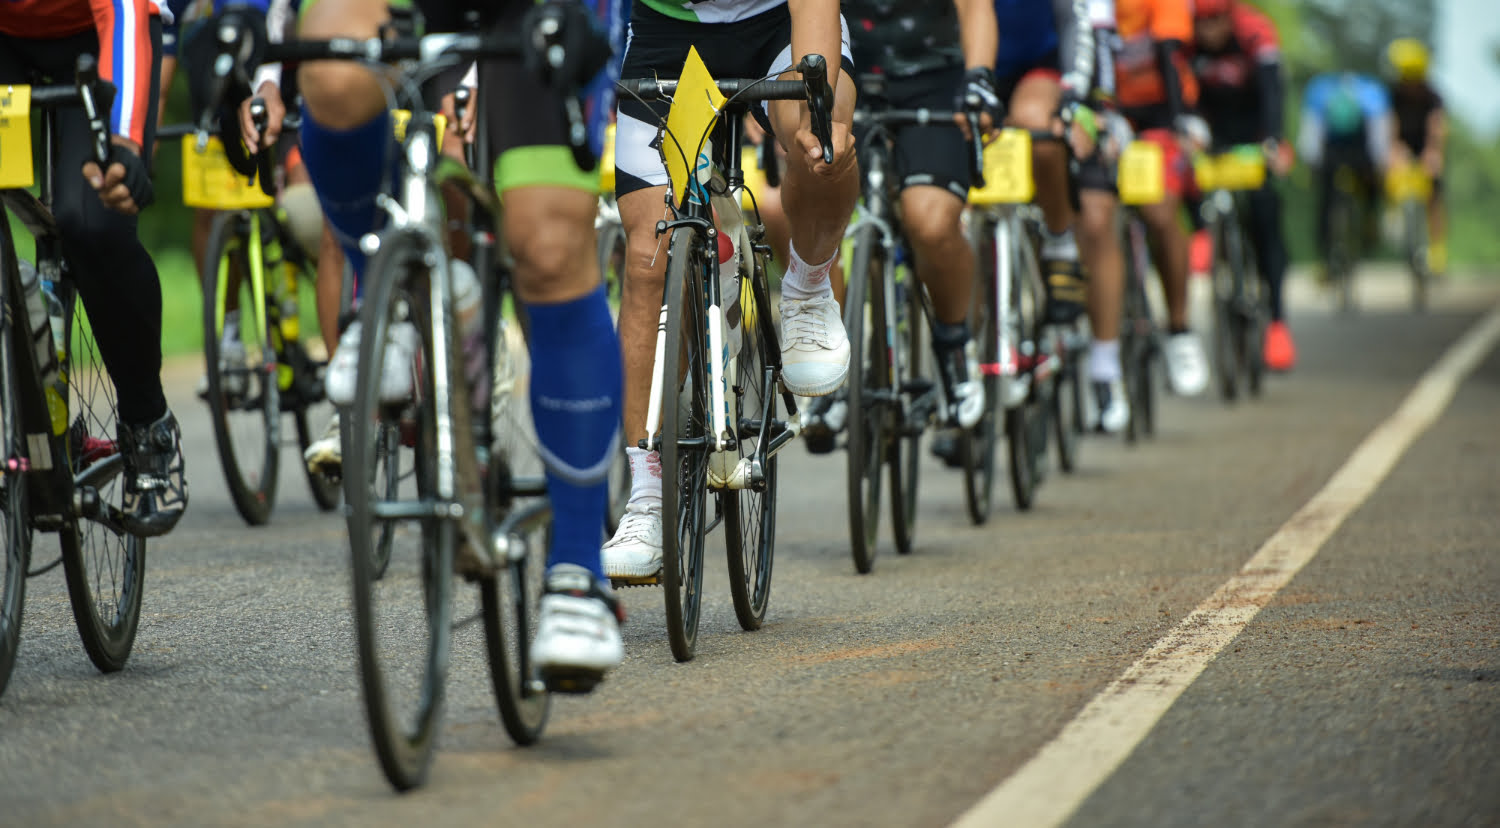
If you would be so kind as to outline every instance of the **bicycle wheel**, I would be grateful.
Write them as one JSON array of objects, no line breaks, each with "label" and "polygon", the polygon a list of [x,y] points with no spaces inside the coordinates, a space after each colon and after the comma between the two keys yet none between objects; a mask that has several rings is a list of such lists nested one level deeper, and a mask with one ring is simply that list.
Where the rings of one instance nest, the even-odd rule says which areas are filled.
[{"label": "bicycle wheel", "polygon": [[[340,482],[308,467],[306,463],[302,463],[309,490],[317,507],[322,511],[331,511],[337,507],[340,501],[342,489]],[[305,453],[312,440],[307,408],[299,408],[294,415],[299,457]]]},{"label": "bicycle wheel", "polygon": [[[19,644],[32,535],[27,514],[27,475],[16,472],[15,464],[8,462],[0,475],[0,533],[6,546],[0,560],[0,696],[4,691],[13,668]],[[25,437],[18,397],[19,380],[14,348],[31,346],[30,337],[19,334],[19,328],[12,325],[9,336],[0,336],[0,435],[6,460],[24,456]],[[12,292],[20,283],[16,260],[8,225],[0,226],[0,306],[14,311]],[[24,313],[11,313],[11,319],[27,319]],[[0,223],[7,218],[0,210]]]},{"label": "bicycle wheel", "polygon": [[1071,349],[1060,334],[1057,345],[1063,363],[1054,381],[1049,420],[1052,425],[1052,434],[1057,450],[1058,468],[1065,473],[1072,473],[1077,468],[1078,432],[1075,425],[1082,419],[1082,409],[1080,368],[1075,351]]},{"label": "bicycle wheel", "polygon": [[1150,437],[1154,432],[1154,399],[1155,391],[1154,362],[1157,354],[1156,333],[1151,317],[1145,284],[1147,253],[1143,228],[1137,219],[1132,218],[1127,228],[1125,261],[1126,267],[1121,339],[1123,377],[1130,406],[1130,415],[1125,432],[1127,444],[1132,444],[1142,437]]},{"label": "bicycle wheel", "polygon": [[1040,361],[1042,334],[1041,325],[1043,302],[1040,292],[1040,277],[1030,240],[1022,236],[1011,245],[1011,254],[1015,263],[1011,285],[1011,308],[1018,319],[1019,349],[1023,358],[1030,357],[1032,365],[1027,370],[1031,383],[1026,399],[1020,406],[1007,410],[1005,423],[1008,443],[1008,460],[1013,501],[1017,508],[1024,511],[1031,508],[1042,476],[1040,462],[1045,457],[1047,436],[1046,423],[1049,390],[1038,383],[1036,367]]},{"label": "bicycle wheel", "polygon": [[[354,404],[345,411],[344,487],[347,501],[357,648],[367,719],[379,763],[386,777],[398,791],[421,785],[428,772],[445,695],[444,684],[451,632],[452,569],[458,530],[438,492],[438,418],[447,414],[435,410],[436,380],[427,356],[434,346],[430,324],[430,262],[435,251],[414,233],[388,234],[371,266],[361,316],[360,368]],[[368,366],[383,366],[393,326],[415,325],[418,350],[414,363],[414,402],[389,404],[380,402],[381,374]],[[382,577],[376,572],[377,546],[389,528],[389,567]],[[391,492],[379,471],[410,463],[412,474],[396,474],[397,491]]]},{"label": "bicycle wheel", "polygon": [[519,478],[538,478],[545,474],[529,406],[529,353],[518,322],[502,317],[497,328],[491,396],[491,436],[488,497],[492,526],[521,511],[538,516],[507,539],[507,558],[493,576],[479,581],[480,597],[492,686],[505,730],[518,745],[532,745],[540,738],[551,709],[551,697],[530,663],[530,648],[535,636],[545,579],[550,512],[544,497],[514,497],[512,485]]},{"label": "bicycle wheel", "polygon": [[1330,238],[1329,242],[1330,272],[1337,292],[1338,310],[1344,314],[1354,311],[1354,289],[1353,285],[1355,261],[1354,242],[1356,231],[1353,208],[1349,198],[1336,191],[1329,206]]},{"label": "bicycle wheel", "polygon": [[705,310],[703,287],[708,267],[702,240],[691,228],[681,227],[672,232],[666,279],[666,295],[672,299],[667,321],[662,410],[661,454],[663,465],[663,559],[662,580],[669,641],[673,655],[680,662],[694,657],[701,605],[708,498],[708,444],[712,438],[708,426],[709,399]]},{"label": "bicycle wheel", "polygon": [[1252,248],[1247,244],[1241,244],[1241,271],[1244,275],[1241,299],[1236,308],[1236,314],[1241,330],[1241,343],[1238,355],[1241,374],[1244,378],[1246,390],[1252,399],[1260,397],[1266,368],[1264,358],[1265,334],[1270,315],[1267,290]]},{"label": "bicycle wheel", "polygon": [[[769,602],[774,555],[778,465],[774,455],[763,464],[763,485],[722,492],[729,580],[735,613],[742,628],[747,631],[761,628]],[[758,427],[737,427],[740,458],[753,457],[763,434],[768,441],[777,433],[769,428],[760,428],[768,400],[770,419],[778,419],[779,396],[765,378],[766,364],[776,361],[771,348],[780,348],[774,339],[767,336],[760,320],[769,320],[770,305],[760,306],[757,297],[768,297],[762,260],[757,256],[754,276],[756,289],[741,292],[741,308],[754,306],[754,320],[742,312],[741,339],[734,376],[729,380],[740,422]]]},{"label": "bicycle wheel", "polygon": [[985,410],[980,421],[962,437],[961,448],[964,461],[963,478],[966,509],[973,524],[980,525],[986,522],[992,510],[999,411],[1004,407],[1000,398],[999,309],[996,288],[996,253],[995,222],[986,219],[976,221],[976,264],[975,301],[972,306],[973,330],[985,399]]},{"label": "bicycle wheel", "polygon": [[[250,526],[267,524],[273,509],[279,469],[280,400],[276,378],[276,356],[265,321],[267,305],[264,281],[269,275],[260,270],[260,239],[251,237],[248,212],[221,212],[214,218],[204,262],[205,284],[203,310],[204,349],[208,381],[207,399],[225,483],[237,511]],[[239,353],[226,359],[223,336],[225,314],[232,306],[240,309],[239,339],[235,342]]]},{"label": "bicycle wheel", "polygon": [[[597,239],[599,263],[607,293],[613,305],[618,303],[623,282],[626,252],[626,241],[623,229],[617,218],[599,221]],[[605,517],[605,534],[612,536],[624,514],[631,491],[630,469],[625,449],[627,445],[632,445],[639,435],[625,435],[629,441],[623,440],[618,454],[609,472],[609,492]]]},{"label": "bicycle wheel", "polygon": [[920,466],[920,443],[927,424],[902,418],[903,412],[910,413],[910,406],[901,406],[900,400],[910,400],[921,388],[933,386],[923,366],[923,359],[930,352],[931,344],[926,331],[923,290],[913,270],[908,268],[904,278],[905,289],[897,288],[896,303],[897,333],[895,346],[900,352],[900,370],[886,417],[888,435],[885,453],[890,491],[891,517],[894,545],[898,554],[907,555],[913,551],[917,512],[917,495]]},{"label": "bicycle wheel", "polygon": [[1419,312],[1425,311],[1427,307],[1431,273],[1428,263],[1428,245],[1425,209],[1416,199],[1407,199],[1402,206],[1405,242],[1409,267],[1412,278],[1412,306],[1414,311]]},{"label": "bicycle wheel", "polygon": [[846,471],[851,550],[856,571],[864,575],[872,571],[877,555],[883,460],[887,452],[890,411],[895,398],[887,345],[884,284],[887,252],[875,227],[864,227],[856,235],[845,300],[846,330],[852,347],[851,360],[855,369],[848,385],[848,453]]},{"label": "bicycle wheel", "polygon": [[1240,288],[1243,284],[1243,273],[1239,271],[1237,243],[1232,230],[1223,225],[1229,219],[1222,219],[1215,230],[1214,258],[1211,275],[1211,284],[1213,300],[1213,339],[1214,369],[1222,399],[1228,404],[1238,398],[1240,361],[1244,332],[1236,305]]},{"label": "bicycle wheel", "polygon": [[59,297],[73,313],[65,314],[69,342],[68,380],[72,421],[69,432],[70,460],[74,477],[74,497],[84,515],[68,518],[59,536],[72,610],[85,650],[98,669],[107,673],[121,669],[130,655],[138,624],[143,590],[146,540],[117,532],[115,520],[124,499],[123,461],[116,438],[116,387],[106,372],[81,302],[67,290]]}]

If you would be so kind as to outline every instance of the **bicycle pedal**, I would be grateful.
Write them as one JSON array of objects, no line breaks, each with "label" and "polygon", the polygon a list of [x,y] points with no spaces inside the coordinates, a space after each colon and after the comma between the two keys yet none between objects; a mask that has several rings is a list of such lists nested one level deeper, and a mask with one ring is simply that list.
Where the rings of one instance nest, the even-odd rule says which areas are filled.
[{"label": "bicycle pedal", "polygon": [[596,671],[574,668],[554,668],[540,672],[540,677],[547,690],[552,693],[585,694],[592,692],[604,679],[604,674]]},{"label": "bicycle pedal", "polygon": [[657,586],[661,584],[661,577],[659,573],[654,575],[646,576],[612,577],[611,582],[612,587],[616,588]]}]

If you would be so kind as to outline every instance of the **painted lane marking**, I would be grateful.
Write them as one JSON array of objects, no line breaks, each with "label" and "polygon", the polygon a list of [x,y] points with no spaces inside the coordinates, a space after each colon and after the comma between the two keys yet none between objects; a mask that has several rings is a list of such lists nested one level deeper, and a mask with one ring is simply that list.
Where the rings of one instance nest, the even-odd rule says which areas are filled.
[{"label": "painted lane marking", "polygon": [[1383,482],[1403,454],[1443,413],[1462,382],[1500,340],[1500,309],[1498,305],[1460,339],[1424,374],[1396,412],[1372,431],[1326,485],[1271,536],[1243,567],[1096,697],[1027,763],[957,819],[955,828],[1013,825],[1041,828],[1060,825],[1118,768],[1177,699],[1215,657],[1317,553],[1338,528]]}]

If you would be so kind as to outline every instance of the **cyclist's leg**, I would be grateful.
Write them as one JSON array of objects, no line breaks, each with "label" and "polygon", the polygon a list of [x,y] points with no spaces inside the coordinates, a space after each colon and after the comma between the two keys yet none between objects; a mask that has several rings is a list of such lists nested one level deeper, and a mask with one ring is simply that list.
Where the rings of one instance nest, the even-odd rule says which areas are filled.
[{"label": "cyclist's leg", "polygon": [[1125,277],[1124,257],[1116,227],[1118,199],[1108,166],[1097,153],[1083,162],[1080,172],[1080,194],[1079,243],[1083,262],[1090,276],[1087,288],[1087,307],[1092,337],[1089,362],[1089,377],[1097,405],[1099,429],[1112,433],[1123,430],[1129,418],[1128,397],[1123,387],[1119,340]]},{"label": "cyclist's leg", "polygon": [[1431,191],[1427,205],[1428,243],[1428,265],[1433,274],[1440,275],[1446,271],[1447,257],[1447,214],[1444,201],[1444,177],[1440,174],[1432,178]]},{"label": "cyclist's leg", "polygon": [[1188,290],[1188,237],[1181,223],[1182,202],[1192,172],[1173,134],[1168,130],[1147,129],[1141,136],[1163,146],[1166,169],[1166,197],[1161,203],[1143,206],[1141,213],[1147,225],[1154,263],[1159,273],[1166,300],[1168,335],[1164,352],[1171,385],[1178,394],[1190,396],[1203,393],[1209,381],[1207,357],[1201,341],[1189,327]]},{"label": "cyclist's leg", "polygon": [[[619,448],[622,386],[621,350],[599,271],[594,228],[597,206],[598,173],[579,170],[567,145],[562,102],[549,100],[518,59],[486,63],[481,68],[479,89],[492,143],[498,153],[494,179],[505,204],[501,228],[514,259],[517,291],[529,314],[531,411],[544,463],[553,516],[549,546],[547,583],[532,653],[540,670],[605,671],[619,665],[624,653],[618,627],[622,609],[610,590],[601,561],[602,522],[608,497],[608,474]],[[524,7],[518,4],[512,22],[517,24]]]},{"label": "cyclist's leg", "polygon": [[[1086,297],[1086,288],[1073,226],[1075,217],[1070,199],[1068,183],[1067,154],[1060,142],[1034,141],[1032,145],[1036,200],[1044,215],[1044,234],[1041,255],[1047,290],[1047,316],[1049,320],[1065,323],[1074,321],[1082,310]],[[1060,74],[1056,70],[1054,57],[1051,65],[1031,70],[1021,77],[1011,96],[1007,124],[1029,130],[1049,130],[1054,121],[1061,98]]]},{"label": "cyclist's leg", "polygon": [[[182,516],[188,500],[178,426],[167,405],[161,382],[161,287],[156,267],[138,236],[138,219],[108,210],[78,172],[91,157],[92,133],[82,111],[71,107],[59,112],[58,175],[54,209],[70,270],[89,316],[91,329],[117,391],[118,434],[126,468],[124,511],[128,530],[142,535],[160,535],[170,530]],[[62,80],[72,78],[75,58],[82,53],[98,54],[96,35],[91,33],[50,41],[34,41],[27,57],[50,77]],[[145,145],[150,146],[155,130],[159,67],[154,64],[149,81],[153,87],[146,119]],[[151,46],[159,62],[160,23],[153,21]]]},{"label": "cyclist's leg", "polygon": [[1282,214],[1280,197],[1273,182],[1268,180],[1262,188],[1251,193],[1248,198],[1249,214],[1247,218],[1259,272],[1266,288],[1266,307],[1270,317],[1263,342],[1263,362],[1272,371],[1288,371],[1294,366],[1296,356],[1294,340],[1284,319],[1284,281],[1288,260],[1282,229]]}]

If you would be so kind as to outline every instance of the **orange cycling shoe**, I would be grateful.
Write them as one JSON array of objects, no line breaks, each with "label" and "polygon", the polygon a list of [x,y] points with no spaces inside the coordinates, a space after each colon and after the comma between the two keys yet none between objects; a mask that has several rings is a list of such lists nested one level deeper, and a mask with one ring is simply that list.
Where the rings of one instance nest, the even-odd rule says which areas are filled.
[{"label": "orange cycling shoe", "polygon": [[1294,343],[1288,327],[1284,321],[1277,320],[1271,322],[1266,329],[1263,353],[1263,360],[1268,369],[1275,372],[1287,372],[1293,368],[1296,360],[1296,352]]},{"label": "orange cycling shoe", "polygon": [[1199,230],[1194,233],[1191,239],[1189,254],[1190,273],[1194,275],[1207,275],[1211,273],[1213,265],[1213,240],[1208,230]]}]

